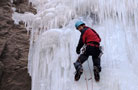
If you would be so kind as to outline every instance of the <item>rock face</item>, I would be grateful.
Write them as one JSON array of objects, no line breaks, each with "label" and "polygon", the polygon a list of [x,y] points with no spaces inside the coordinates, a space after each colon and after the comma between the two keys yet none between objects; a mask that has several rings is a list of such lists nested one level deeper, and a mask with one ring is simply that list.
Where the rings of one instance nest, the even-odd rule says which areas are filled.
[{"label": "rock face", "polygon": [[33,8],[31,2],[30,4],[28,0],[13,0],[13,5],[16,9],[16,12],[20,13],[31,12],[35,14],[36,14],[36,10]]},{"label": "rock face", "polygon": [[17,12],[20,8],[25,8],[26,9],[20,10],[23,14],[26,11],[30,11],[34,13],[36,13],[35,9],[31,8],[33,7],[27,6],[30,5],[26,3],[29,1],[25,0],[15,0],[17,1],[22,1],[20,2],[15,2],[14,0],[14,4],[11,3],[11,0],[0,0],[0,90],[31,90],[31,78],[28,73],[27,68],[27,63],[29,48],[29,35],[27,35],[27,32],[23,24],[17,25],[15,25],[13,20],[12,19],[12,14],[13,12],[11,8],[14,6],[17,8]]},{"label": "rock face", "polygon": [[2,78],[2,76],[4,66],[2,62],[0,60],[0,82]]}]

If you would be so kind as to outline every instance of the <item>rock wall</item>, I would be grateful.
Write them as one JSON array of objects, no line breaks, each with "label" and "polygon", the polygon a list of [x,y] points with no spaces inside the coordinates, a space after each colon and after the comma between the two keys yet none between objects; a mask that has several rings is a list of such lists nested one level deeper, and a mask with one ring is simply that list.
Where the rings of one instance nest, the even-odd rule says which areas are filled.
[{"label": "rock wall", "polygon": [[27,32],[24,26],[24,24],[20,23],[20,25],[15,25],[13,20],[12,19],[12,14],[13,12],[11,8],[14,7],[15,7],[17,12],[23,13],[27,11],[32,11],[30,12],[36,13],[36,10],[31,7],[27,0],[19,0],[15,1],[15,0],[11,4],[11,0],[0,0],[0,90],[31,90],[31,78],[28,73],[27,68],[27,63],[29,48],[29,35],[27,35]]}]

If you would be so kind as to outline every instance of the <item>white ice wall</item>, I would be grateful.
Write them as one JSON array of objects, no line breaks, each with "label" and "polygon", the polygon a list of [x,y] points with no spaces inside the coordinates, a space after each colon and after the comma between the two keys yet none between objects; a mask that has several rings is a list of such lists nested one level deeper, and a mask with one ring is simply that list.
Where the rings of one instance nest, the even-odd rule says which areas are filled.
[{"label": "white ice wall", "polygon": [[[138,28],[137,30],[138,22],[138,13],[137,9],[138,5],[138,0],[29,0],[34,4],[36,9],[38,13],[35,15],[31,13],[19,14],[15,12],[13,15],[13,18],[17,24],[21,20],[25,22],[27,30],[31,32],[30,43],[30,50],[29,55],[28,66],[29,72],[32,78],[32,90],[137,90],[138,86],[138,70],[137,72],[138,59],[137,61],[138,55],[137,53],[138,49]],[[77,45],[80,33],[75,30],[74,23],[78,20],[82,20],[89,26],[95,29],[100,35],[102,39],[101,45],[104,47],[104,54],[102,57],[102,66],[101,79],[99,83],[95,83],[94,79],[88,80],[92,75],[93,79],[93,72],[91,73],[89,72],[93,70],[91,59],[89,57],[90,71],[87,62],[83,65],[84,69],[84,73],[81,78],[79,82],[74,82],[74,75],[75,69],[74,71],[73,63],[77,58],[77,54],[75,53],[76,45]]]}]

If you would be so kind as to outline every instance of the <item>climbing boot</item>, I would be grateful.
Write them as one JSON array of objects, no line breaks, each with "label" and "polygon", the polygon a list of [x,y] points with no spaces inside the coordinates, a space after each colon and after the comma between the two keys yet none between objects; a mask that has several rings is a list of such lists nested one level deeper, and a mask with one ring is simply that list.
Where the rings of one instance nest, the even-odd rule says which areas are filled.
[{"label": "climbing boot", "polygon": [[77,62],[73,64],[75,65],[74,66],[76,70],[74,80],[77,81],[79,80],[83,72],[83,69],[81,63]]},{"label": "climbing boot", "polygon": [[99,72],[100,72],[98,68],[99,67],[94,66],[94,77],[97,82],[101,79],[100,78]]}]

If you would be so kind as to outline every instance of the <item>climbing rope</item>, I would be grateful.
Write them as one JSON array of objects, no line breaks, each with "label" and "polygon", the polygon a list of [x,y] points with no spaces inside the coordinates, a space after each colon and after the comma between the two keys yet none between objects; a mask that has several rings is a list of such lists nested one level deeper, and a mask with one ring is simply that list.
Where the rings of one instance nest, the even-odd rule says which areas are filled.
[{"label": "climbing rope", "polygon": [[87,80],[91,80],[92,86],[92,90],[93,90],[93,80],[92,75],[92,71],[89,64],[89,60],[87,60],[88,64],[88,67],[90,72],[90,76],[92,76]]},{"label": "climbing rope", "polygon": [[[85,71],[83,69],[84,75],[84,77],[86,81],[86,85],[87,89],[88,90],[88,81]],[[79,55],[78,60],[79,61],[80,61],[79,57],[80,57]]]},{"label": "climbing rope", "polygon": [[84,77],[85,77],[87,90],[88,90],[88,81],[85,71],[84,72]]}]

